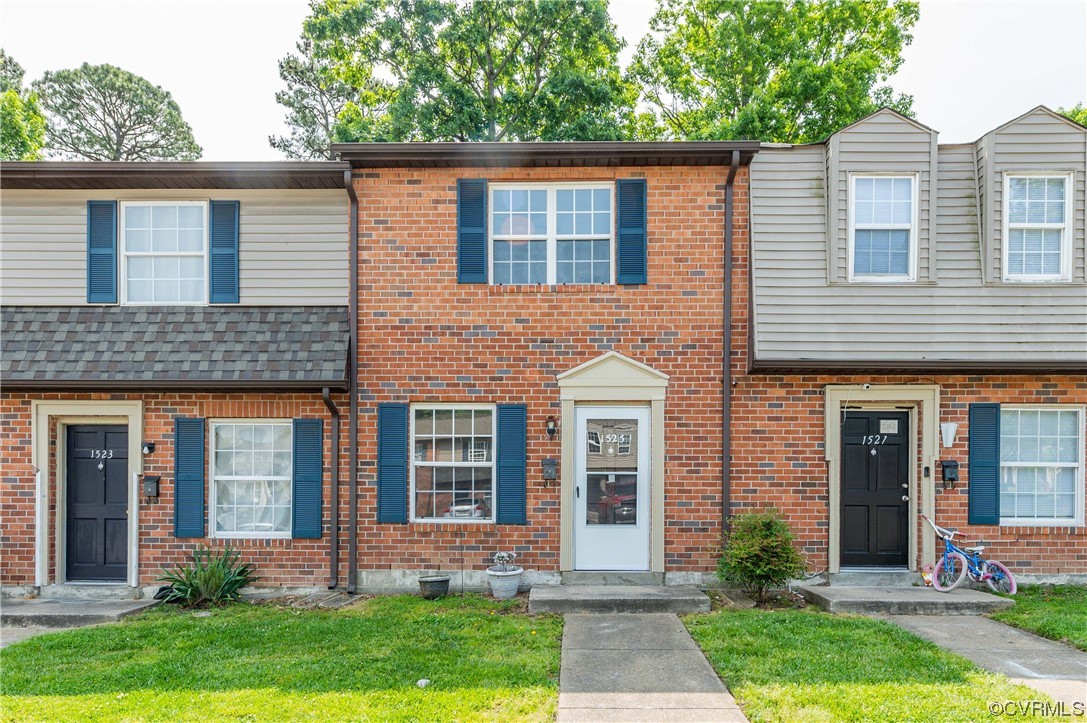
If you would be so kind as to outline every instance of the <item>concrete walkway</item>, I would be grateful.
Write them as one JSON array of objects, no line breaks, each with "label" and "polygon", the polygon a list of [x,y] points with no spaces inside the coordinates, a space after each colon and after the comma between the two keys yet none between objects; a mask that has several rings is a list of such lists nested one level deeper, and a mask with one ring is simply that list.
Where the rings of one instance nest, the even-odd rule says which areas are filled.
[{"label": "concrete walkway", "polygon": [[748,720],[675,614],[568,614],[565,618],[561,663],[558,721],[562,723],[584,721],[676,721],[735,722]]},{"label": "concrete walkway", "polygon": [[969,616],[888,615],[882,617],[946,649],[965,657],[984,669],[1006,675],[1014,682],[1029,686],[1065,704],[1070,711],[1074,703],[1087,703],[1087,653],[986,618]]}]

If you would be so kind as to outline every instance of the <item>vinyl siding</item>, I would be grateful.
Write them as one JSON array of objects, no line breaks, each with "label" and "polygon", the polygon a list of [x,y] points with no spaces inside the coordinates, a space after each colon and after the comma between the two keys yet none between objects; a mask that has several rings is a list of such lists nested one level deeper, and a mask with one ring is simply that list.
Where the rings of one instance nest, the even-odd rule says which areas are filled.
[{"label": "vinyl siding", "polygon": [[1087,290],[1080,284],[985,284],[982,279],[977,218],[976,148],[972,145],[939,147],[936,183],[939,197],[931,236],[939,269],[934,283],[862,284],[827,284],[826,269],[829,248],[824,233],[828,205],[821,196],[826,151],[819,145],[761,150],[751,165],[751,190],[756,350],[759,361],[789,360],[953,361],[1087,360]]},{"label": "vinyl siding", "polygon": [[1014,121],[989,133],[979,141],[979,148],[984,148],[990,166],[979,170],[989,192],[989,202],[983,205],[986,231],[992,243],[986,244],[985,258],[987,278],[1000,283],[1003,277],[1002,256],[1004,230],[1003,208],[1004,172],[1074,172],[1073,254],[1072,281],[1085,282],[1084,250],[1085,180],[1087,173],[1087,132],[1055,116],[1043,109],[1036,109]]},{"label": "vinyl siding", "polygon": [[917,279],[923,282],[932,280],[936,274],[931,251],[931,220],[934,200],[931,189],[931,174],[936,152],[936,134],[889,111],[881,111],[833,135],[827,146],[827,167],[829,196],[828,211],[831,222],[827,240],[829,257],[832,263],[828,277],[832,282],[848,282],[848,234],[850,207],[850,176],[854,174],[892,174],[915,175],[918,183],[917,236]]},{"label": "vinyl siding", "polygon": [[196,200],[215,199],[240,201],[240,303],[248,305],[344,305],[348,297],[348,209],[346,195],[343,191],[295,191],[211,190],[199,192],[145,191],[8,191],[0,199],[0,281],[5,305],[78,305],[86,303],[86,201],[95,199],[136,200]]}]

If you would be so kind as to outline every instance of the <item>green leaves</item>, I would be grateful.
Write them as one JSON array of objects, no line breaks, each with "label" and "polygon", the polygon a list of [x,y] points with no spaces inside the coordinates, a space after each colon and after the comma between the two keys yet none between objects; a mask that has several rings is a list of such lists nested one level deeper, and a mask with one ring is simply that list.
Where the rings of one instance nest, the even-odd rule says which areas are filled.
[{"label": "green leaves", "polygon": [[46,123],[35,93],[25,90],[23,86],[24,69],[9,55],[0,48],[0,160],[15,161],[39,160],[45,139]]},{"label": "green leaves", "polygon": [[241,588],[259,579],[253,572],[252,566],[247,563],[241,563],[239,554],[228,546],[217,554],[202,545],[193,551],[192,564],[185,565],[179,564],[172,569],[167,569],[158,580],[169,586],[163,598],[164,602],[176,602],[191,606],[228,602],[239,599]]},{"label": "green leaves", "polygon": [[880,86],[900,67],[902,50],[912,39],[908,32],[918,19],[918,3],[875,0],[809,2],[802,0],[741,2],[737,0],[665,0],[650,24],[659,37],[649,36],[640,43],[630,71],[642,88],[641,100],[653,110],[665,136],[692,139],[728,139],[753,138],[766,141],[798,143],[816,141],[886,105],[909,115],[913,99]]},{"label": "green leaves", "polygon": [[46,146],[51,156],[101,161],[195,160],[201,156],[201,148],[194,140],[190,126],[183,120],[180,109],[169,92],[132,73],[110,65],[91,65],[84,63],[80,68],[48,72],[33,85],[49,118]]},{"label": "green leaves", "polygon": [[732,527],[726,538],[723,554],[719,560],[717,572],[719,577],[743,588],[760,605],[767,601],[769,588],[780,586],[804,573],[805,569],[804,560],[794,547],[792,534],[787,522],[774,510],[764,512],[740,514],[733,518]]}]

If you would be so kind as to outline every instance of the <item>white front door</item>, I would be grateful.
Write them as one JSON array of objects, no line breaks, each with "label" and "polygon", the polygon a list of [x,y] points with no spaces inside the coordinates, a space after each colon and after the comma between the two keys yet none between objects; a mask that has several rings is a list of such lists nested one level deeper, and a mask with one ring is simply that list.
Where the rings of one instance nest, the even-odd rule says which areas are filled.
[{"label": "white front door", "polygon": [[648,408],[628,407],[580,407],[576,408],[574,496],[575,507],[574,534],[574,569],[579,570],[648,570],[650,538],[649,502],[650,464],[650,412]]}]

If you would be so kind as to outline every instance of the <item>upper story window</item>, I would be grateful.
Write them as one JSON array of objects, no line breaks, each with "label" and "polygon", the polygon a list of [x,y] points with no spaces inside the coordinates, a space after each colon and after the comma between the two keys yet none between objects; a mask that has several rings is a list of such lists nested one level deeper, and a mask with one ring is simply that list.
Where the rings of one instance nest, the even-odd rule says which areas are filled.
[{"label": "upper story window", "polygon": [[132,304],[202,304],[207,302],[207,204],[202,202],[184,202],[156,203],[125,202],[121,204],[120,244],[122,252],[122,302]]},{"label": "upper story window", "polygon": [[1084,494],[1084,423],[1082,407],[1042,407],[1034,406],[1012,407],[1002,405],[1000,411],[1000,510],[1002,523],[1034,525],[1046,524],[1069,525],[1083,524]]},{"label": "upper story window", "polygon": [[849,280],[855,281],[893,282],[914,280],[917,254],[916,175],[895,176],[889,175],[870,176],[852,175],[850,181]]},{"label": "upper story window", "polygon": [[290,537],[292,529],[291,513],[292,509],[293,434],[291,421],[212,422],[210,506],[212,511],[212,530],[215,537]]},{"label": "upper story window", "polygon": [[411,419],[412,448],[414,452],[411,468],[413,509],[413,519],[418,521],[463,518],[475,521],[493,521],[494,480],[494,407],[487,405],[434,405],[413,407]]},{"label": "upper story window", "polygon": [[491,280],[495,284],[607,284],[612,282],[613,214],[613,186],[609,184],[526,184],[522,185],[490,184],[490,236],[492,247]]},{"label": "upper story window", "polygon": [[1006,174],[1005,179],[1003,216],[1005,221],[1004,281],[1024,281],[1069,280],[1071,267],[1070,230],[1070,210],[1072,205],[1068,196],[1073,184],[1071,174],[1052,175],[1048,174],[1018,175]]}]

